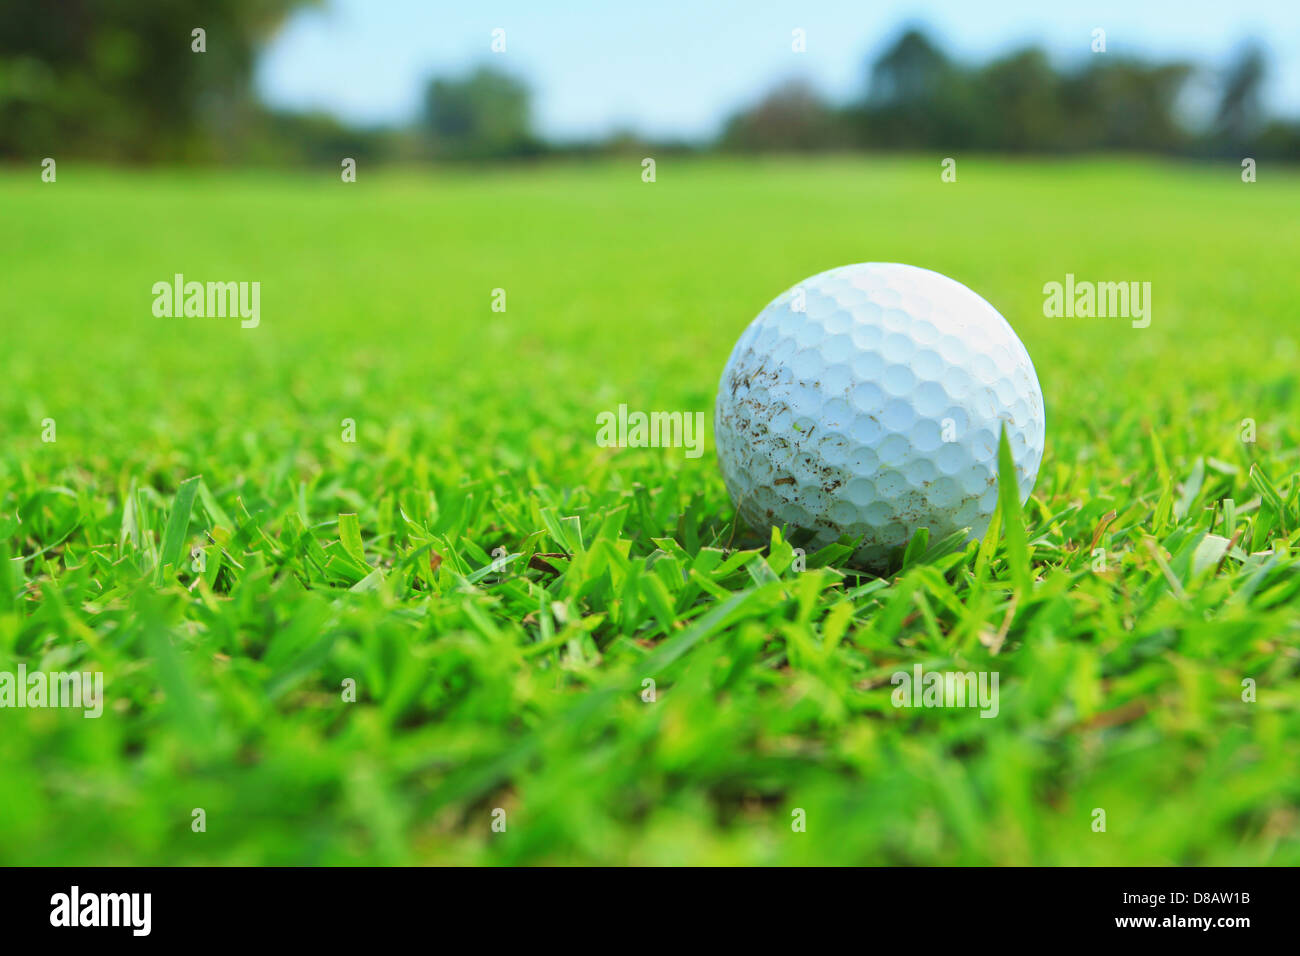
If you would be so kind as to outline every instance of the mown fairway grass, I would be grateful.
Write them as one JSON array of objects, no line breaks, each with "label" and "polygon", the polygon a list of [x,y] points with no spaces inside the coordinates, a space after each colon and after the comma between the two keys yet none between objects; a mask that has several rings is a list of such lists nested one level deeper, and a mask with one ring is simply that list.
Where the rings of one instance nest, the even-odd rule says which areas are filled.
[{"label": "mown fairway grass", "polygon": [[[104,670],[108,703],[102,720],[56,710],[0,710],[0,863],[859,863],[1300,864],[1300,344],[1300,174],[1267,167],[1247,186],[1232,163],[961,161],[957,184],[941,184],[937,157],[749,163],[660,159],[657,184],[641,183],[639,161],[461,172],[362,172],[354,186],[331,171],[197,173],[93,170],[60,160],[56,185],[14,168],[0,176],[0,383],[0,670]],[[735,529],[710,442],[699,460],[674,450],[597,447],[596,414],[618,408],[706,411],[731,344],[764,303],[801,278],[837,264],[903,260],[964,281],[1005,313],[1033,355],[1048,405],[1048,451],[1024,520],[1029,566],[1002,537],[877,580],[846,574],[841,550],[812,556],[800,573],[782,539]],[[236,319],[155,319],[150,287],[179,271],[189,279],[261,281],[261,327],[242,331]],[[1042,285],[1066,276],[1153,283],[1153,321],[1043,318]],[[1000,673],[1000,711],[894,709],[889,676],[914,666]],[[486,570],[497,547],[515,555],[504,574]],[[192,546],[206,548],[206,572],[192,571]],[[490,311],[493,289],[506,289],[507,312]],[[207,832],[191,832],[193,809],[206,810]],[[507,832],[491,832],[493,809],[506,810]],[[807,811],[807,832],[791,832],[794,809]]]}]

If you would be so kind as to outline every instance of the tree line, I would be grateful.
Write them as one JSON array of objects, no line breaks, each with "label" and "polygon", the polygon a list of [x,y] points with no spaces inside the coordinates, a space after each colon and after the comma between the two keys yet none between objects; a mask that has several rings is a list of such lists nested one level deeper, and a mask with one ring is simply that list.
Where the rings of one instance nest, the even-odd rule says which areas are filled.
[{"label": "tree line", "polygon": [[[977,65],[951,58],[921,29],[907,29],[865,68],[861,92],[849,103],[833,103],[801,80],[780,84],[724,121],[719,136],[706,143],[647,143],[628,133],[578,145],[549,143],[532,125],[531,92],[523,80],[488,67],[428,80],[419,117],[403,127],[353,128],[328,115],[275,111],[256,99],[251,78],[258,52],[293,10],[312,0],[7,0],[0,5],[0,158],[72,154],[124,161],[337,162],[339,157],[404,160],[517,158],[553,154],[687,149],[741,152],[857,150],[966,150],[1050,153],[1092,150],[1127,150],[1188,155],[1248,155],[1300,159],[1300,123],[1266,116],[1260,95],[1268,64],[1260,46],[1248,45],[1220,72],[1182,61],[1157,63],[1102,52],[1071,68],[1059,68],[1037,47],[1018,50]],[[205,24],[206,46],[200,53],[189,38],[194,24]]]},{"label": "tree line", "polygon": [[1031,46],[974,66],[950,58],[922,29],[908,29],[871,64],[859,100],[839,106],[827,102],[805,83],[794,81],[781,85],[727,121],[719,142],[723,148],[742,151],[853,149],[932,149],[1054,153],[1093,150],[1137,151],[1193,155],[1268,155],[1300,159],[1300,124],[1265,116],[1260,90],[1268,68],[1263,50],[1254,43],[1242,47],[1225,70],[1214,71],[1186,62],[1152,62],[1105,53],[1092,54],[1074,68],[1057,69],[1043,51]]}]

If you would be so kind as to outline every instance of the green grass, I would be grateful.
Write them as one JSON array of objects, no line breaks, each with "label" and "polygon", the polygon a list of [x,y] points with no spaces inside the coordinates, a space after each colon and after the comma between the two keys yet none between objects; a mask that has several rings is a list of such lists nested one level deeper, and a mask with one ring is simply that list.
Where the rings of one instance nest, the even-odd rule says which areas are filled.
[{"label": "green grass", "polygon": [[[27,168],[0,175],[4,285],[0,339],[0,670],[103,670],[109,705],[99,721],[64,710],[0,710],[0,862],[54,864],[615,863],[1300,864],[1300,345],[1300,174],[1267,167],[1247,186],[1234,165],[961,160],[958,184],[941,184],[937,157],[866,161],[660,161],[657,184],[642,184],[638,161],[478,172],[375,173],[345,187],[334,172],[109,172],[62,162],[53,186]],[[737,530],[712,452],[597,447],[596,414],[617,408],[706,411],[735,337],[768,300],[803,276],[865,259],[930,266],[975,288],[1007,316],[1034,357],[1049,408],[1047,454],[1030,504],[998,522],[1004,533],[942,558],[911,551],[905,572],[884,581],[851,575],[834,547],[797,570],[783,537]],[[260,280],[262,327],[243,331],[235,319],[155,319],[150,286],[178,271],[195,280]],[[893,708],[889,676],[914,666],[1000,673],[1000,714]],[[1070,272],[1082,279],[1151,281],[1154,321],[1043,318],[1043,285]],[[514,556],[502,574],[490,568],[497,547]],[[192,809],[206,810],[207,832],[191,832]],[[496,287],[507,290],[507,312],[489,309]],[[41,441],[43,419],[56,420],[57,442]],[[491,831],[493,809],[506,810],[507,832]],[[191,569],[192,546],[205,548],[206,570]],[[1242,702],[1242,679],[1256,681],[1258,700]],[[1106,833],[1092,831],[1092,809],[1106,810]]]}]

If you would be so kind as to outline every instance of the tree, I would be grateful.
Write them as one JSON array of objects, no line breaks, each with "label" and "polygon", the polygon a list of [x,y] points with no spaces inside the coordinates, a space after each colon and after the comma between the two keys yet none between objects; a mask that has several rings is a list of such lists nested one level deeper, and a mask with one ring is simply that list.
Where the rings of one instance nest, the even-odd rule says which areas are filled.
[{"label": "tree", "polygon": [[905,31],[893,45],[875,61],[870,70],[869,99],[879,104],[896,105],[920,104],[934,100],[953,69],[946,55],[917,27]]},{"label": "tree", "polygon": [[1226,74],[1214,126],[1214,137],[1220,149],[1230,152],[1240,151],[1252,136],[1258,133],[1262,125],[1261,88],[1266,72],[1264,53],[1258,45],[1251,43],[1242,47]]},{"label": "tree", "polygon": [[1070,118],[1068,126],[1069,145],[1081,148],[1098,148],[1169,151],[1185,146],[1189,136],[1177,119],[1175,104],[1192,70],[1185,63],[1150,64],[1132,59],[1098,57],[1091,60],[1087,69],[1066,79],[1062,85],[1062,114]]},{"label": "tree", "polygon": [[994,61],[978,71],[971,80],[981,106],[976,146],[1010,150],[1055,149],[1061,145],[1062,129],[1070,120],[1062,107],[1059,78],[1042,50],[1029,48]]},{"label": "tree", "polygon": [[854,112],[858,142],[869,147],[960,147],[974,145],[979,141],[980,104],[976,101],[976,92],[969,73],[951,61],[927,35],[918,28],[910,28],[870,66],[866,98],[862,106]]},{"label": "tree", "polygon": [[[155,159],[205,155],[243,133],[246,118],[258,109],[251,91],[251,74],[256,52],[292,10],[314,0],[34,0],[6,0],[0,4],[0,155],[89,154],[108,158]],[[206,53],[192,51],[192,29],[206,30]]]},{"label": "tree", "polygon": [[754,106],[735,115],[726,123],[722,139],[723,148],[743,150],[815,150],[835,146],[844,140],[837,131],[835,115],[810,86],[802,80],[791,80],[775,88]]},{"label": "tree", "polygon": [[538,151],[539,144],[530,129],[529,90],[520,80],[490,68],[480,67],[464,79],[435,78],[429,82],[425,98],[424,124],[436,151],[442,155],[469,157],[522,155]]}]

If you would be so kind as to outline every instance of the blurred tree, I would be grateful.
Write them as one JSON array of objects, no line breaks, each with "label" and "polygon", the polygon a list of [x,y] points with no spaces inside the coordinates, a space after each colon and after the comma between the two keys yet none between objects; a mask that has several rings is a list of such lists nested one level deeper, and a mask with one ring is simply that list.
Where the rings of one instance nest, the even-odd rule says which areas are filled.
[{"label": "blurred tree", "polygon": [[870,147],[1042,151],[1103,148],[1165,150],[1188,148],[1192,139],[1178,121],[1175,104],[1192,70],[1184,63],[1152,64],[1110,57],[1091,57],[1083,69],[1070,75],[1058,72],[1039,48],[1022,49],[977,68],[967,68],[953,61],[918,28],[910,28],[871,65],[867,97],[848,114],[859,144]]},{"label": "blurred tree", "polygon": [[[315,0],[6,0],[0,4],[0,154],[15,156],[78,154],[131,159],[181,158],[240,151],[238,141],[258,108],[251,92],[251,74],[257,47],[270,37],[291,10]],[[206,30],[206,53],[192,51],[192,30]]]},{"label": "blurred tree", "polygon": [[862,145],[873,147],[957,147],[975,145],[980,139],[977,94],[969,74],[951,60],[918,28],[910,28],[870,66],[866,98],[862,106],[848,114],[856,127],[856,140]]},{"label": "blurred tree", "polygon": [[1187,145],[1189,137],[1178,121],[1175,107],[1179,94],[1192,73],[1190,65],[1182,63],[1150,64],[1124,58],[1094,57],[1084,71],[1066,78],[1062,83],[1061,113],[1068,118],[1066,145],[1076,148],[1172,151]]},{"label": "blurred tree", "polygon": [[1266,125],[1260,133],[1257,141],[1248,147],[1250,152],[1256,156],[1271,156],[1280,157],[1294,161],[1300,158],[1300,122],[1280,120],[1274,120]]},{"label": "blurred tree", "polygon": [[1041,50],[1026,49],[994,61],[972,76],[971,82],[978,95],[980,123],[976,127],[976,145],[981,148],[1018,151],[1029,150],[1054,150],[1061,146],[1064,126],[1071,121],[1061,102],[1060,79]]},{"label": "blurred tree", "polygon": [[792,80],[779,85],[752,107],[736,114],[725,123],[721,144],[725,148],[745,151],[762,150],[800,151],[824,149],[844,144],[846,140],[834,113],[810,85],[801,80]]},{"label": "blurred tree", "polygon": [[952,79],[953,67],[944,53],[918,28],[910,28],[904,32],[894,44],[875,61],[870,70],[869,97],[876,103],[894,105],[919,105],[936,100],[944,83]]},{"label": "blurred tree", "polygon": [[1254,134],[1258,134],[1263,124],[1260,91],[1266,73],[1264,53],[1258,44],[1250,43],[1242,47],[1226,74],[1212,134],[1219,150],[1227,152],[1241,152]]},{"label": "blurred tree", "polygon": [[521,80],[487,67],[481,67],[465,78],[435,78],[429,82],[425,98],[425,128],[438,155],[465,157],[523,155],[539,151],[541,145],[530,130],[529,91]]}]

